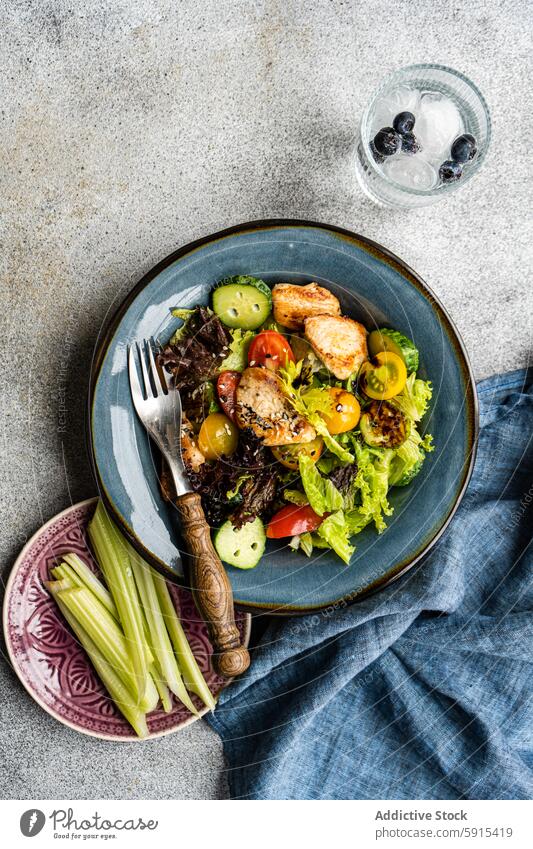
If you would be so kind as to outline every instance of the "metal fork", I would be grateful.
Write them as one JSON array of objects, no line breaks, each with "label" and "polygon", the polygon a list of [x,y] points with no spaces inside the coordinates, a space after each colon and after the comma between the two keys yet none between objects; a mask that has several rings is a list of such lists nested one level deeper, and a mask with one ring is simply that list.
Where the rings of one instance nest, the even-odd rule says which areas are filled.
[{"label": "metal fork", "polygon": [[138,416],[164,456],[172,475],[176,493],[180,495],[193,491],[186,474],[181,452],[181,435],[182,409],[180,393],[172,384],[170,377],[164,370],[157,367],[153,353],[154,341],[150,339],[136,345],[138,359],[140,363],[144,387],[141,387],[135,362],[134,347],[130,346],[128,352],[128,364],[130,387],[134,406]]},{"label": "metal fork", "polygon": [[182,408],[180,394],[164,371],[157,367],[153,351],[154,343],[152,338],[135,345],[142,375],[142,383],[138,374],[134,345],[128,346],[128,370],[133,403],[138,416],[163,455],[171,471],[176,493],[174,502],[179,515],[182,534],[189,556],[189,577],[196,605],[207,625],[214,650],[213,662],[217,672],[225,677],[233,677],[245,671],[250,661],[247,649],[242,646],[239,632],[235,624],[231,584],[211,541],[210,528],[203,511],[199,494],[192,491],[182,458],[181,441]]}]

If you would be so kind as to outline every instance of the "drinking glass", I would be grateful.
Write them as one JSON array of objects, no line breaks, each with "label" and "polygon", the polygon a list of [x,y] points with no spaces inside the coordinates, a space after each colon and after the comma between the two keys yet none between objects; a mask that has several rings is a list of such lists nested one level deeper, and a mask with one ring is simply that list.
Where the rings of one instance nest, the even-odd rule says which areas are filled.
[{"label": "drinking glass", "polygon": [[[491,123],[488,107],[478,88],[460,72],[438,64],[417,64],[400,69],[387,78],[380,86],[366,107],[362,116],[356,148],[356,174],[362,189],[371,199],[382,206],[412,208],[429,205],[457,190],[467,183],[479,169],[486,157],[490,141]],[[414,153],[399,152],[387,157],[377,156],[372,143],[377,132],[384,127],[391,127],[395,116],[402,111],[412,112],[415,117],[413,132],[421,151]],[[474,136],[477,152],[473,160],[463,165],[460,178],[453,182],[443,182],[439,174],[440,165],[451,158],[450,150],[453,140],[464,132]]]}]

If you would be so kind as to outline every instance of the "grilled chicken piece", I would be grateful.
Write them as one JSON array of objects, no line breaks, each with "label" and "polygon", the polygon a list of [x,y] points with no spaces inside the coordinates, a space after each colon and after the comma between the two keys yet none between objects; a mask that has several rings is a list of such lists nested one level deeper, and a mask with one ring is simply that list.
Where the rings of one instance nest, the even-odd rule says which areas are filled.
[{"label": "grilled chicken piece", "polygon": [[269,447],[289,444],[309,442],[316,437],[315,429],[291,407],[283,391],[279,377],[271,370],[259,367],[248,367],[243,373],[237,390],[236,411],[236,422],[241,429],[249,428]]},{"label": "grilled chicken piece", "polygon": [[331,372],[340,380],[346,379],[355,372],[362,362],[368,358],[368,352],[366,339],[367,335],[366,328],[361,324],[347,317],[321,315],[308,318],[305,322],[305,335],[317,355]]},{"label": "grilled chicken piece", "polygon": [[276,284],[272,289],[273,311],[275,320],[283,326],[293,330],[303,329],[305,319],[312,316],[321,315],[340,315],[340,305],[338,299],[326,289],[314,282],[304,286],[289,284]]},{"label": "grilled chicken piece", "polygon": [[191,424],[186,415],[182,413],[181,445],[182,457],[186,466],[196,473],[200,466],[205,462],[205,458],[198,446],[195,434]]}]

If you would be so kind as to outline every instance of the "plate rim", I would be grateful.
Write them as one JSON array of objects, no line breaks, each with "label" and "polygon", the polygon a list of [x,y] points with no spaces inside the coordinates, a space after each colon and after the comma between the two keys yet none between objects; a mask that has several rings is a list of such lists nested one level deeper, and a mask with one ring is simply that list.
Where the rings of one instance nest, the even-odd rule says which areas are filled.
[{"label": "plate rim", "polygon": [[[54,523],[75,510],[86,507],[98,501],[98,496],[94,496],[71,505],[53,516],[40,527],[35,532],[24,545],[15,560],[9,574],[5,587],[2,611],[2,623],[4,639],[11,668],[26,691],[37,704],[47,713],[62,724],[81,734],[105,741],[125,743],[142,743],[176,733],[197,721],[209,712],[209,708],[205,706],[199,711],[197,716],[192,715],[175,727],[168,728],[160,731],[150,732],[146,738],[141,738],[133,733],[128,736],[122,736],[98,732],[82,727],[60,715],[37,694],[23,675],[15,656],[9,633],[8,622],[8,613],[9,603],[16,577],[29,550],[42,534]],[[248,647],[251,633],[251,615],[244,611],[246,615],[243,644]],[[229,679],[227,683],[222,687],[221,691],[231,684],[234,679]]]},{"label": "plate rim", "polygon": [[424,547],[407,561],[398,565],[360,591],[321,604],[304,606],[278,605],[234,599],[236,607],[243,612],[270,615],[281,617],[305,615],[342,604],[350,605],[363,600],[384,589],[402,577],[427,556],[447,529],[463,498],[474,468],[479,436],[479,410],[476,383],[466,348],[457,327],[440,300],[421,276],[396,254],[374,240],[336,225],[302,219],[274,218],[253,220],[232,226],[192,241],[181,246],[161,260],[140,278],[136,284],[130,289],[99,331],[93,353],[87,399],[87,418],[86,435],[89,458],[100,496],[127,538],[140,554],[167,578],[180,585],[187,586],[187,580],[172,573],[169,568],[144,546],[116,509],[100,477],[94,450],[92,427],[96,384],[108,349],[121,321],[131,304],[150,282],[169,266],[181,258],[206,245],[228,237],[265,230],[294,228],[315,229],[331,233],[361,248],[388,265],[411,282],[428,301],[446,327],[449,340],[456,352],[458,364],[463,375],[466,388],[465,407],[467,421],[468,461],[465,465],[461,485],[447,515],[439,528]]}]

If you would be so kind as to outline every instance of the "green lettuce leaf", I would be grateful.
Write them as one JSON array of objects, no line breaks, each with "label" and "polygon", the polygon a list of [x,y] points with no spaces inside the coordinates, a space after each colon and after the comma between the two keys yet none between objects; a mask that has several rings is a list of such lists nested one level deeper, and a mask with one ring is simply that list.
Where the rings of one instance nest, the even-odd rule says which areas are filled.
[{"label": "green lettuce leaf", "polygon": [[430,453],[434,451],[435,447],[433,443],[433,436],[428,433],[421,440],[420,446],[426,453]]},{"label": "green lettuce leaf", "polygon": [[300,537],[299,535],[295,535],[288,541],[288,546],[291,550],[296,551],[300,548]]},{"label": "green lettuce leaf", "polygon": [[169,344],[172,345],[176,344],[184,338],[188,331],[188,324],[195,310],[196,309],[178,308],[172,308],[170,311],[172,315],[182,320],[183,324],[177,329],[171,338]]},{"label": "green lettuce leaf", "polygon": [[354,442],[358,472],[353,485],[360,490],[361,505],[357,508],[362,517],[374,522],[375,527],[380,533],[387,527],[383,517],[392,515],[393,510],[388,503],[387,496],[389,485],[389,477],[391,464],[394,454],[393,449],[385,449],[373,448]]},{"label": "green lettuce leaf", "polygon": [[300,360],[296,363],[288,363],[286,368],[280,369],[279,375],[283,389],[293,408],[309,422],[323,439],[327,449],[345,463],[354,463],[354,456],[345,448],[329,433],[326,423],[320,414],[332,412],[332,399],[324,390],[316,387],[312,388],[305,384],[298,387],[294,386],[295,381],[300,378],[304,361]]},{"label": "green lettuce leaf", "polygon": [[349,564],[351,556],[356,549],[350,542],[351,530],[344,513],[341,509],[330,514],[321,524],[317,530],[317,535],[326,542],[346,564]]},{"label": "green lettuce leaf", "polygon": [[322,477],[311,457],[304,455],[300,455],[299,460],[299,469],[303,487],[310,505],[315,512],[320,516],[342,509],[343,505],[343,496],[331,481],[327,478]]},{"label": "green lettuce leaf", "polygon": [[391,463],[389,481],[389,486],[404,486],[411,482],[421,469],[426,454],[434,450],[431,434],[427,434],[423,439],[413,426],[407,440],[394,451],[394,456]]},{"label": "green lettuce leaf", "polygon": [[321,537],[316,532],[310,535],[311,539],[314,548],[323,549],[331,549],[331,545],[326,540]]},{"label": "green lettuce leaf", "polygon": [[325,474],[328,475],[333,469],[337,467],[337,459],[334,457],[325,456],[327,457],[321,457],[316,464],[320,471]]},{"label": "green lettuce leaf", "polygon": [[390,402],[408,418],[416,422],[420,421],[427,410],[432,396],[432,385],[430,381],[426,381],[416,378],[414,371],[408,378],[405,386],[401,393],[395,396]]},{"label": "green lettuce leaf", "polygon": [[345,517],[349,530],[350,536],[358,535],[373,519],[370,515],[362,513],[360,508],[356,508],[345,512]]},{"label": "green lettuce leaf", "polygon": [[284,500],[290,503],[300,506],[304,506],[310,503],[309,502],[307,496],[302,492],[298,490],[286,489],[283,493]]},{"label": "green lettuce leaf", "polygon": [[293,550],[302,550],[309,558],[312,554],[313,550],[313,541],[310,533],[306,532],[292,537],[289,543],[289,547]]},{"label": "green lettuce leaf", "polygon": [[233,489],[227,490],[226,495],[227,499],[230,501],[237,497],[239,495],[243,485],[248,480],[253,476],[249,473],[243,473],[238,477]]},{"label": "green lettuce leaf", "polygon": [[308,419],[315,428],[318,434],[322,436],[324,443],[329,451],[334,454],[344,463],[354,463],[354,456],[337,441],[334,436],[330,435],[326,425],[323,419],[317,416],[315,421],[314,415],[313,417]]},{"label": "green lettuce leaf", "polygon": [[221,364],[219,370],[221,372],[230,370],[237,371],[243,371],[247,366],[247,358],[249,346],[256,332],[250,330],[244,331],[241,329],[230,329],[232,340],[229,345],[229,352]]},{"label": "green lettuce leaf", "polygon": [[287,332],[279,323],[275,321],[272,312],[267,318],[264,323],[260,326],[256,332],[262,332],[267,330],[271,330],[283,334]]},{"label": "green lettuce leaf", "polygon": [[300,548],[309,558],[312,554],[313,550],[313,543],[312,538],[310,533],[307,532],[300,535]]}]

